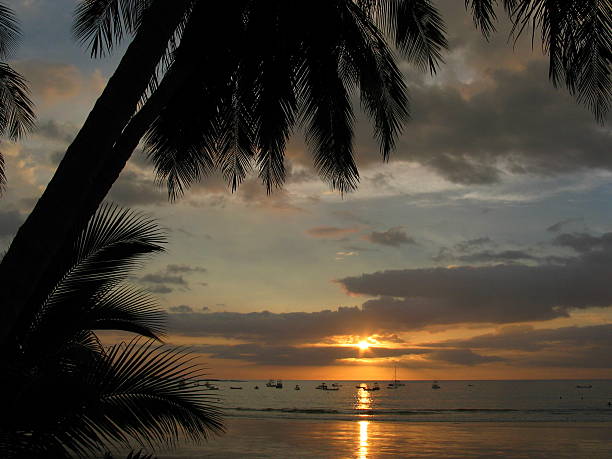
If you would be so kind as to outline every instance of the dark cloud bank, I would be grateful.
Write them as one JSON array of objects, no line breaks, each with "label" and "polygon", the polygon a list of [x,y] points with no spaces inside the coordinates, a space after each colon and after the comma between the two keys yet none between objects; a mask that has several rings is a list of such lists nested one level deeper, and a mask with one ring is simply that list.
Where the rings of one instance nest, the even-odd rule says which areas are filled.
[{"label": "dark cloud bank", "polygon": [[[548,320],[568,316],[572,310],[612,306],[612,233],[595,236],[584,233],[565,233],[555,237],[553,244],[575,254],[537,265],[505,264],[443,268],[390,270],[336,280],[349,294],[375,297],[365,301],[361,307],[341,307],[336,310],[284,313],[261,312],[243,313],[229,312],[197,313],[183,307],[180,314],[171,314],[171,328],[174,333],[190,336],[221,336],[260,344],[209,346],[200,347],[200,351],[221,358],[238,359],[260,364],[281,364],[320,365],[355,356],[355,350],[332,347],[298,347],[306,343],[319,343],[338,335],[358,335],[385,334],[424,329],[431,326],[450,326],[458,324],[507,324]],[[397,357],[412,354],[422,355],[419,365],[440,363],[462,365],[475,365],[509,361],[503,352],[520,351],[533,354],[519,359],[524,365],[542,366],[602,368],[609,364],[612,353],[612,324],[595,327],[571,327],[541,330],[515,326],[495,335],[485,335],[468,340],[450,341],[415,349],[398,348],[373,351],[370,357]],[[470,245],[478,248],[491,241],[483,239]]]}]

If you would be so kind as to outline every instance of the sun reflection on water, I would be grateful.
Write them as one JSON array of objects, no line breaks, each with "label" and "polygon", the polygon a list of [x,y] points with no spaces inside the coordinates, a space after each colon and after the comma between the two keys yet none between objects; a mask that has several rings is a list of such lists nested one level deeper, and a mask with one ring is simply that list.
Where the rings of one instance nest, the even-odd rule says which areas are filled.
[{"label": "sun reflection on water", "polygon": [[368,455],[368,429],[369,421],[358,421],[359,427],[359,438],[358,459],[367,459]]},{"label": "sun reflection on water", "polygon": [[[372,407],[372,397],[369,391],[364,390],[364,388],[362,387],[357,389],[356,395],[355,410],[370,410]],[[360,414],[360,416],[369,416],[365,412],[364,414]]]}]

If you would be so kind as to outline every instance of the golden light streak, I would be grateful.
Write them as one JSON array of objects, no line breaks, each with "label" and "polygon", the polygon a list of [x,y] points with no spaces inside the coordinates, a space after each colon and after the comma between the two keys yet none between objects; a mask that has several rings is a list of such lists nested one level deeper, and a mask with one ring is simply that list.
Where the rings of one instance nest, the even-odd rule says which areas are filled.
[{"label": "golden light streak", "polygon": [[369,421],[359,421],[359,438],[358,459],[367,459],[368,455],[368,449],[369,445],[368,440],[368,429]]}]

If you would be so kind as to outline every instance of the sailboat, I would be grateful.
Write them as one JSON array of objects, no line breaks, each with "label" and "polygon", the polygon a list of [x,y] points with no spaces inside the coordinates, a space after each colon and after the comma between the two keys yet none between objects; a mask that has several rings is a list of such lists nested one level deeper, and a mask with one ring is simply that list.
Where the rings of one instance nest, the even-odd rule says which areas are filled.
[{"label": "sailboat", "polygon": [[387,387],[389,389],[396,389],[400,387],[405,386],[405,384],[403,383],[398,382],[397,377],[397,368],[395,365],[394,370],[394,380],[393,382],[388,384]]}]

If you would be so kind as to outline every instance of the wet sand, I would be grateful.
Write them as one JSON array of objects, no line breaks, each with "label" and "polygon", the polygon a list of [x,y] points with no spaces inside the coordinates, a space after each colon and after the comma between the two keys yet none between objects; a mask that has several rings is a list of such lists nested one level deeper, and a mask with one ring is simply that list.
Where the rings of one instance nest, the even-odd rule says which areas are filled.
[{"label": "wet sand", "polygon": [[228,429],[226,434],[200,446],[184,447],[170,454],[159,454],[160,459],[196,457],[209,458],[348,458],[371,459],[382,457],[423,458],[571,458],[606,459],[612,457],[612,423],[550,423],[544,422],[522,423],[501,423],[469,422],[455,423],[437,422],[423,423],[367,421],[350,421],[279,419],[225,418]]}]

